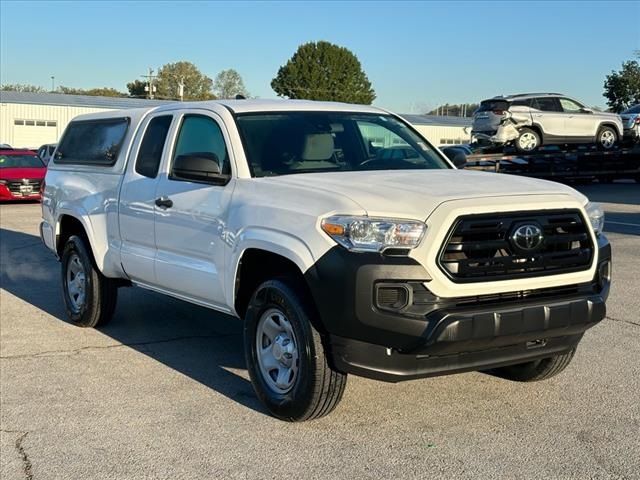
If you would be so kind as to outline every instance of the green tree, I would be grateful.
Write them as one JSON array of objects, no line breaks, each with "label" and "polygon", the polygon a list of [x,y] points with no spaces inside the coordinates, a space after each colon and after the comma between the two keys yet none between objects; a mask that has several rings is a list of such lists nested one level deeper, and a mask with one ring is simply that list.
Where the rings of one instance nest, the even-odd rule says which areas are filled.
[{"label": "green tree", "polygon": [[607,99],[607,103],[613,112],[620,112],[632,105],[640,103],[640,65],[638,61],[634,60],[623,62],[621,70],[617,71],[612,71],[610,75],[607,75],[604,84],[604,95]]},{"label": "green tree", "polygon": [[235,69],[228,69],[220,72],[216,77],[213,84],[213,90],[217,98],[228,99],[233,98],[237,95],[241,95],[245,97],[249,96],[241,76]]},{"label": "green tree", "polygon": [[24,92],[39,93],[43,93],[47,91],[47,90],[39,86],[27,84],[4,84],[0,86],[0,90],[5,91]]},{"label": "green tree", "polygon": [[173,99],[179,98],[179,86],[182,81],[184,85],[184,100],[201,100],[214,99],[215,97],[212,91],[213,83],[212,79],[202,73],[193,63],[185,61],[178,61],[180,62],[166,64],[159,69],[155,83],[157,87],[156,95],[158,98]]},{"label": "green tree", "polygon": [[132,82],[127,83],[127,88],[131,97],[139,97],[144,98],[147,94],[145,87],[147,86],[147,82],[136,79]]},{"label": "green tree", "polygon": [[57,92],[65,94],[78,95],[98,96],[115,97],[126,97],[126,94],[117,90],[113,88],[108,87],[85,89],[70,87],[62,86],[62,85],[58,87]]},{"label": "green tree", "polygon": [[371,84],[363,70],[358,59],[349,49],[324,41],[306,43],[300,46],[288,62],[280,68],[276,76],[271,83],[273,90],[280,96],[296,99],[325,100],[364,104],[371,104],[376,96]]}]

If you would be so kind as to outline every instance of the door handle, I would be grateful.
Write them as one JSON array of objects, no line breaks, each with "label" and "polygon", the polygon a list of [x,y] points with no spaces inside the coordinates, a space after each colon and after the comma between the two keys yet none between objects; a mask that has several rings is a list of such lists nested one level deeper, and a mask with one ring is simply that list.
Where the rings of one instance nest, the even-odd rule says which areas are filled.
[{"label": "door handle", "polygon": [[155,200],[155,205],[159,207],[165,209],[170,208],[174,205],[171,199],[165,196],[162,197],[160,197]]}]

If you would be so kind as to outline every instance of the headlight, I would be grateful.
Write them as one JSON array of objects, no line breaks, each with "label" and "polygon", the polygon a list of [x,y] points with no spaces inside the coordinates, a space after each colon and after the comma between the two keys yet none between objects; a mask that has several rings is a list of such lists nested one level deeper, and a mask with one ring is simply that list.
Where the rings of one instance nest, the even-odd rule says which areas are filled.
[{"label": "headlight", "polygon": [[417,221],[362,217],[334,216],[322,220],[321,229],[342,246],[354,252],[382,252],[388,248],[412,249],[420,243],[427,226],[422,222]]},{"label": "headlight", "polygon": [[597,236],[603,231],[605,219],[605,215],[602,209],[599,204],[590,202],[586,204],[585,208],[593,229]]},{"label": "headlight", "polygon": [[7,180],[1,179],[0,180],[0,185],[5,185],[9,182]]}]

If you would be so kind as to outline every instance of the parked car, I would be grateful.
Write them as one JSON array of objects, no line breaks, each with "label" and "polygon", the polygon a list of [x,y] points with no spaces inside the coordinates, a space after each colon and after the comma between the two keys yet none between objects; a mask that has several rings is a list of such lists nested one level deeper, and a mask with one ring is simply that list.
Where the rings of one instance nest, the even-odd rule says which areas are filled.
[{"label": "parked car", "polygon": [[9,144],[1,143],[0,144],[0,150],[11,150],[12,148]]},{"label": "parked car", "polygon": [[629,141],[636,142],[640,141],[640,103],[624,111],[620,115],[623,123],[624,129],[624,139]]},{"label": "parked car", "polygon": [[[289,422],[313,419],[333,411],[343,395],[348,373],[393,382],[475,370],[492,370],[494,374],[519,382],[549,378],[566,368],[586,330],[604,319],[611,274],[611,250],[603,232],[603,211],[577,191],[556,182],[455,169],[451,162],[402,118],[373,107],[348,104],[283,100],[221,100],[83,115],[69,123],[47,170],[40,231],[45,245],[60,259],[63,296],[69,320],[82,328],[103,325],[113,316],[119,287],[133,284],[244,319],[245,358],[255,393],[273,415]],[[396,158],[370,150],[373,137],[413,151]]]},{"label": "parked car", "polygon": [[555,93],[528,93],[494,98],[482,101],[474,116],[472,134],[475,138],[488,141],[495,144],[513,144],[520,153],[535,152],[541,145],[588,144],[595,144],[603,150],[613,149],[623,137],[623,129],[621,117],[616,114],[595,111],[564,95]]},{"label": "parked car", "polygon": [[46,173],[46,167],[37,155],[32,151],[28,150],[0,149],[0,201],[35,200],[39,200],[41,195],[41,186]]},{"label": "parked car", "polygon": [[57,144],[45,144],[40,147],[37,151],[38,155],[45,164],[46,165],[48,164],[51,157],[54,153]]}]

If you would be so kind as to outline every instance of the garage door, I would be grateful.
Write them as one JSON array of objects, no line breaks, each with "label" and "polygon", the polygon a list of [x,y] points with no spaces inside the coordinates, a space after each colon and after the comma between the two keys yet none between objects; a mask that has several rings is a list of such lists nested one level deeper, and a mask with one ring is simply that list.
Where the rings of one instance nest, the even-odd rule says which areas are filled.
[{"label": "garage door", "polygon": [[38,148],[44,144],[57,142],[57,122],[51,121],[21,120],[14,121],[13,139],[12,146],[15,148]]}]

